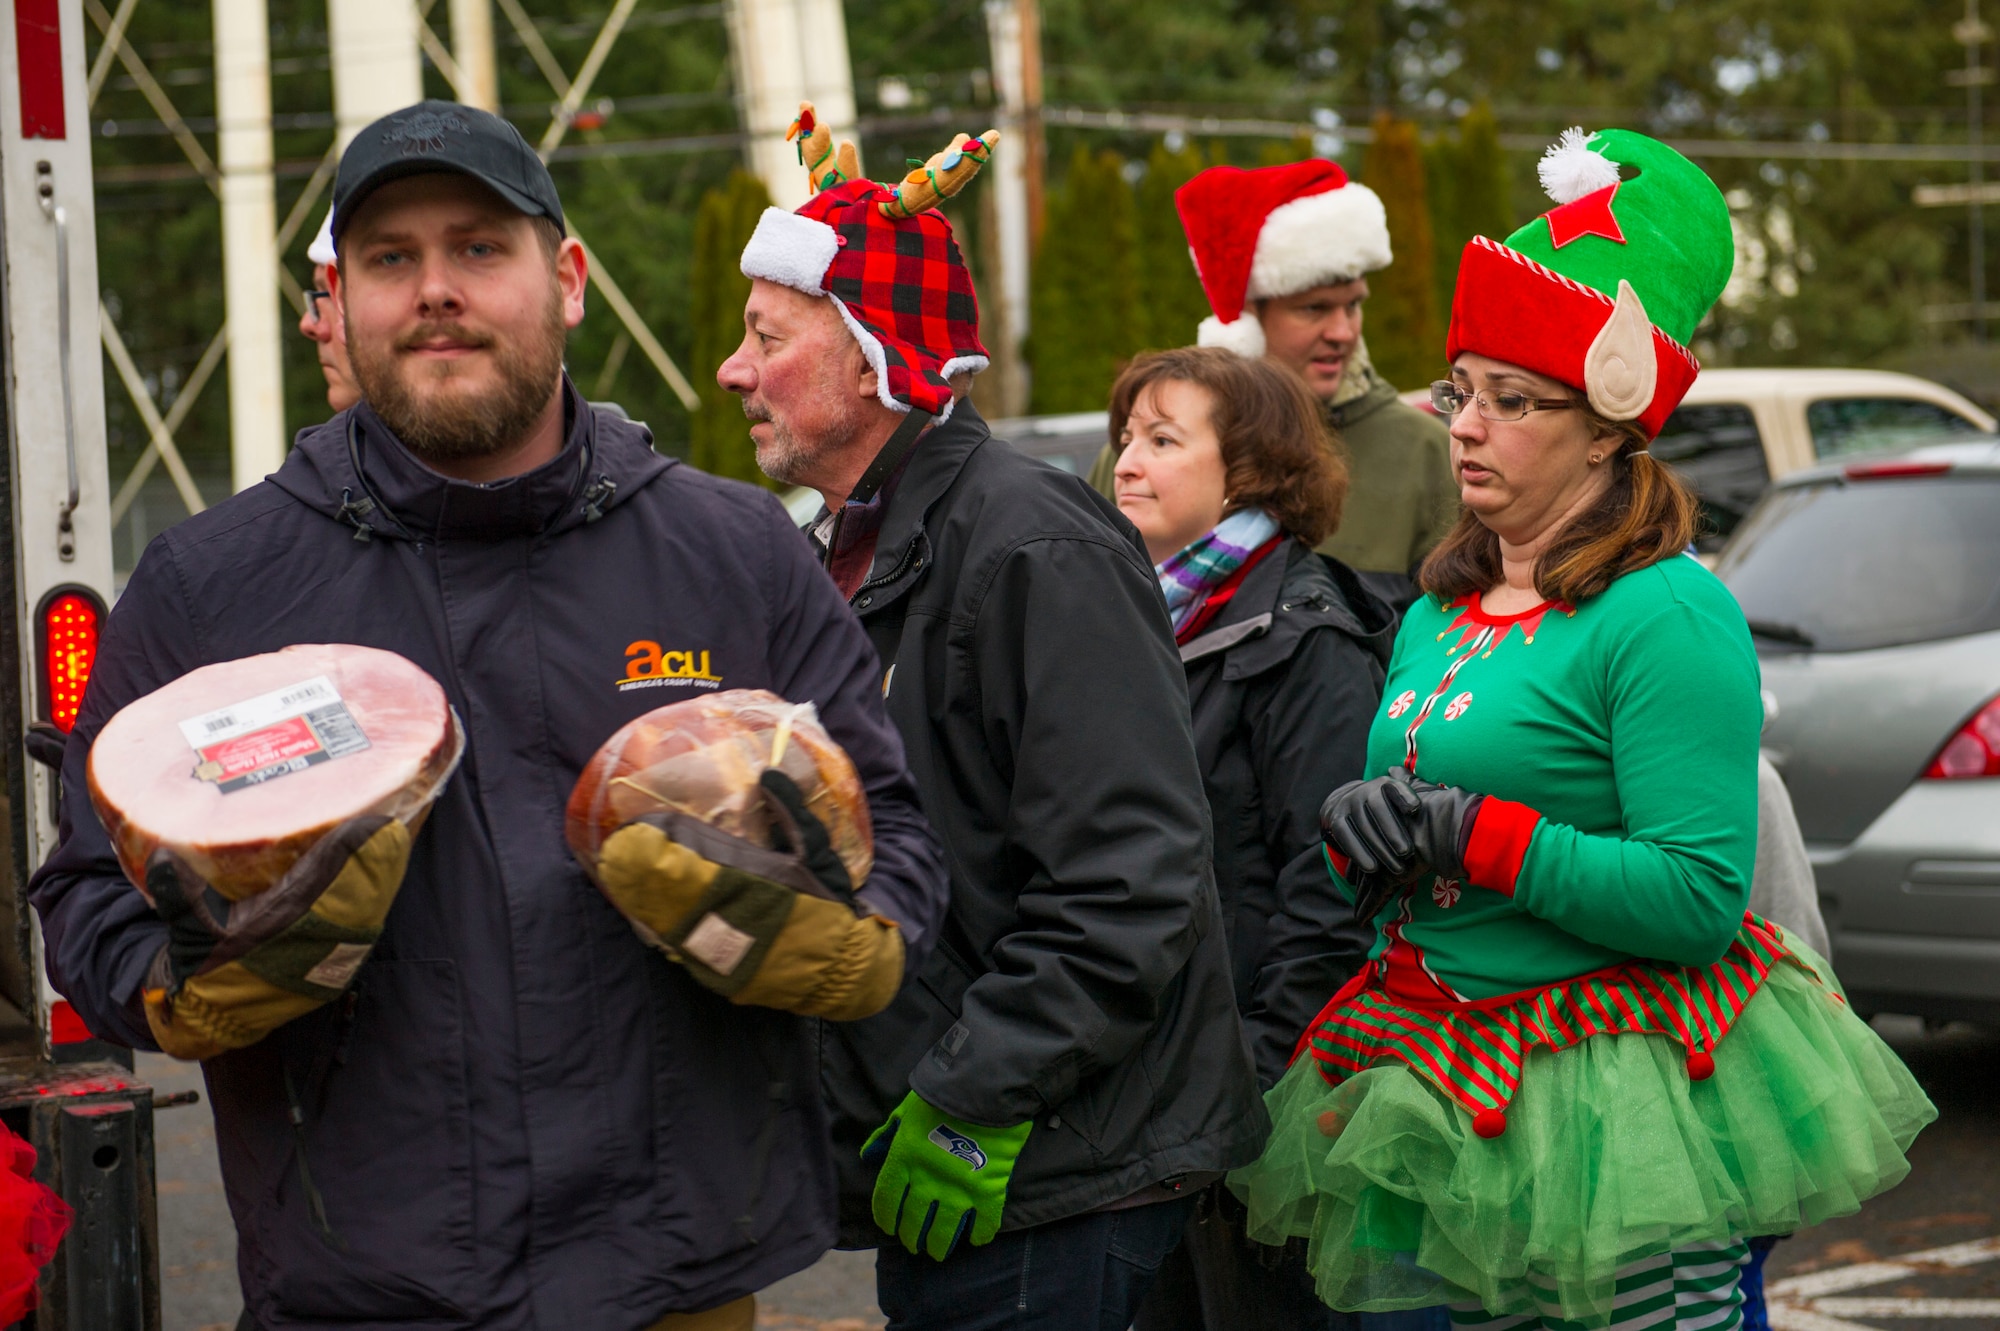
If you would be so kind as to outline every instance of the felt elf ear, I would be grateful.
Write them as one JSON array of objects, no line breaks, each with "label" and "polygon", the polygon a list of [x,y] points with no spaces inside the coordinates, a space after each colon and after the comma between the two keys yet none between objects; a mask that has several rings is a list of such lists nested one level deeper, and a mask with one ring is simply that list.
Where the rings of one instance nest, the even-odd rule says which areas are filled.
[{"label": "felt elf ear", "polygon": [[975,139],[963,133],[955,135],[949,147],[918,165],[893,188],[894,197],[879,204],[882,216],[893,219],[911,216],[934,207],[963,188],[985,164],[1001,137],[998,129],[991,129]]},{"label": "felt elf ear", "polygon": [[1653,348],[1653,325],[1630,281],[1620,279],[1618,296],[1611,315],[1595,337],[1584,359],[1584,377],[1589,403],[1607,419],[1618,421],[1638,419],[1652,402],[1657,385],[1658,367]]},{"label": "felt elf ear", "polygon": [[859,177],[858,156],[852,142],[842,141],[837,150],[833,149],[831,129],[817,120],[813,103],[800,102],[799,113],[786,132],[786,141],[797,139],[800,161],[807,169],[811,188],[816,193]]}]

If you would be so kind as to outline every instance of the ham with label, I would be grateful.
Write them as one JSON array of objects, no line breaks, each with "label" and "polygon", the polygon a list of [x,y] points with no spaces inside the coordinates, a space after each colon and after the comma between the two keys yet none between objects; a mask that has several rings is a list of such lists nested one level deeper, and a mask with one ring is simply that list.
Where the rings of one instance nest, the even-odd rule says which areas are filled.
[{"label": "ham with label", "polygon": [[352,644],[295,645],[280,651],[202,667],[127,705],[106,724],[90,748],[89,794],[127,875],[143,891],[148,862],[163,847],[177,855],[224,896],[238,901],[271,887],[315,841],[351,817],[380,813],[417,826],[458,762],[464,744],[459,726],[440,686],[421,668],[392,652]]},{"label": "ham with label", "polygon": [[758,782],[765,769],[775,767],[797,783],[810,811],[822,822],[856,889],[865,881],[872,866],[872,833],[865,792],[850,758],[825,732],[811,703],[793,704],[765,690],[728,690],[661,707],[628,723],[605,742],[580,775],[567,807],[568,845],[587,869],[595,864],[604,840],[623,825],[649,813],[680,813],[760,847],[772,846],[771,816]]}]

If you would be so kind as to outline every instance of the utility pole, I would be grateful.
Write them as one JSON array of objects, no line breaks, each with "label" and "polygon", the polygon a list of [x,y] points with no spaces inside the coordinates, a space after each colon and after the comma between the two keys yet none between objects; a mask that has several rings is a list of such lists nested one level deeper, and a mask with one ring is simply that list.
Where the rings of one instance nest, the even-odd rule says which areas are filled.
[{"label": "utility pole", "polygon": [[362,128],[388,113],[421,101],[423,96],[416,6],[411,0],[327,0],[337,142],[342,149]]},{"label": "utility pole", "polygon": [[280,466],[288,446],[284,430],[281,341],[269,73],[268,22],[265,0],[212,0],[226,316],[229,330],[228,368],[232,487],[237,492],[257,483]]},{"label": "utility pole", "polygon": [[784,133],[797,114],[800,101],[813,101],[820,121],[828,125],[835,141],[856,138],[856,106],[842,0],[729,0],[728,24],[741,118],[749,139],[745,165],[762,179],[777,206],[790,210],[805,202],[811,190],[794,145],[784,141]]},{"label": "utility pole", "polygon": [[499,105],[491,0],[450,0],[449,14],[453,56],[462,75],[461,98],[469,104],[497,114]]},{"label": "utility pole", "polygon": [[1041,67],[1038,0],[985,0],[993,83],[1000,106],[1001,147],[988,173],[997,238],[988,248],[998,267],[997,335],[985,339],[994,358],[995,415],[1018,416],[1028,410],[1029,380],[1020,349],[1029,329],[1031,264],[1041,228],[1044,143],[1041,122]]},{"label": "utility pole", "polygon": [[1981,64],[1980,48],[1994,33],[1979,17],[1977,0],[1965,0],[1965,17],[1953,26],[1953,37],[1965,46],[1966,60],[1964,70],[1947,73],[1947,82],[1964,84],[1967,96],[1970,185],[1968,193],[1971,302],[1975,340],[1986,341],[1985,254],[1983,219],[1982,103],[1981,88],[1994,79],[1994,70]]}]

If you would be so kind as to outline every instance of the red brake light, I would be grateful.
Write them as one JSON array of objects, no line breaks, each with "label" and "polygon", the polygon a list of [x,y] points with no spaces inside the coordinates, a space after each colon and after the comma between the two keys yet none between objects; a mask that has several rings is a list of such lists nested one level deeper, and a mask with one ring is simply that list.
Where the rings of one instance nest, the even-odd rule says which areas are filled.
[{"label": "red brake light", "polygon": [[1918,477],[1944,474],[1951,470],[1951,463],[1945,462],[1894,461],[1852,463],[1843,468],[1843,475],[1850,480],[1864,480]]},{"label": "red brake light", "polygon": [[1995,698],[1984,706],[1948,740],[1923,774],[1926,779],[1955,779],[2000,776],[2000,698]]},{"label": "red brake light", "polygon": [[94,595],[78,590],[63,590],[49,597],[44,603],[41,618],[42,673],[46,691],[46,705],[50,722],[66,734],[74,728],[97,652],[102,609]]}]

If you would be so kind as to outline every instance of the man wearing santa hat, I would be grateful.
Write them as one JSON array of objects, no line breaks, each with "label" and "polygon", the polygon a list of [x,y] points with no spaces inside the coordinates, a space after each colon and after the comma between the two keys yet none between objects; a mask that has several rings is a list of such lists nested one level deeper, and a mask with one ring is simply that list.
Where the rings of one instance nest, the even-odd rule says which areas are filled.
[{"label": "man wearing santa hat", "polygon": [[[1415,595],[1408,573],[1451,527],[1458,505],[1444,421],[1400,402],[1397,391],[1372,368],[1361,332],[1368,273],[1389,265],[1392,251],[1381,199],[1329,160],[1314,160],[1250,170],[1224,165],[1200,172],[1176,193],[1176,204],[1199,276],[1214,314],[1199,325],[1198,343],[1271,359],[1299,373],[1323,403],[1348,455],[1351,483],[1342,524],[1319,548],[1364,573],[1384,575],[1377,584],[1405,602]],[[1092,472],[1092,484],[1109,495],[1116,452],[1108,445]]]}]

